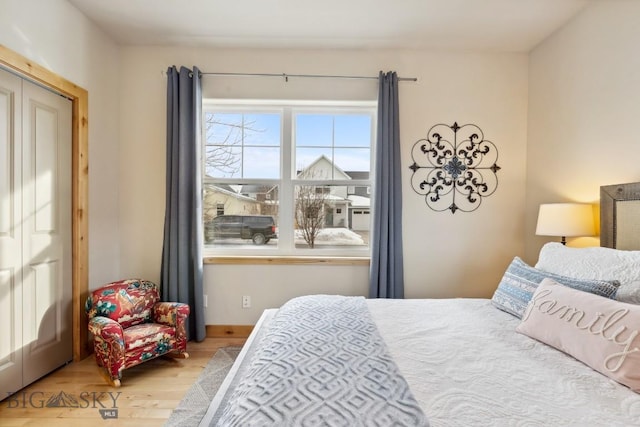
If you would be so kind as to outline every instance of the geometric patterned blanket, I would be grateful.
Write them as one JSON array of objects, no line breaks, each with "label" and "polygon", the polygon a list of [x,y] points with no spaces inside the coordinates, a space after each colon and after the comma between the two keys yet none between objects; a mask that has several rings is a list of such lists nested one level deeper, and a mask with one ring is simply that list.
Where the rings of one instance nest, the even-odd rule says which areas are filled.
[{"label": "geometric patterned blanket", "polygon": [[294,298],[280,308],[270,323],[250,361],[244,377],[239,382],[216,424],[220,426],[346,426],[429,426],[428,422],[393,360],[370,315],[364,298],[320,295]]}]

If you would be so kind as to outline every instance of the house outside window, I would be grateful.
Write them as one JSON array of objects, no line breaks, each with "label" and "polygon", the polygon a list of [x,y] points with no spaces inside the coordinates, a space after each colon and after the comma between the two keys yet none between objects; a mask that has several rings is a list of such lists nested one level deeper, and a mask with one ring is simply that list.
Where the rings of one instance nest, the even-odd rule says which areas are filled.
[{"label": "house outside window", "polygon": [[[203,133],[203,211],[205,252],[210,254],[239,255],[256,254],[365,256],[369,254],[369,238],[373,155],[376,103],[272,102],[209,100],[204,102]],[[354,220],[353,211],[366,212],[367,220]],[[234,216],[234,221],[225,221],[225,216]]]}]

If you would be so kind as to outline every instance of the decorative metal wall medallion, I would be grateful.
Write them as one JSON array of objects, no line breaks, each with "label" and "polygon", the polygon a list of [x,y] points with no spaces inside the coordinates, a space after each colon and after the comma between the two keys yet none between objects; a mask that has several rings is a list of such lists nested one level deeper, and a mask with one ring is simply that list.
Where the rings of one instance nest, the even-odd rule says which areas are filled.
[{"label": "decorative metal wall medallion", "polygon": [[454,215],[457,210],[472,212],[480,206],[483,197],[488,197],[494,193],[498,184],[497,173],[501,168],[497,165],[498,155],[497,148],[491,141],[485,140],[482,130],[474,124],[467,124],[460,126],[455,122],[451,126],[440,124],[434,125],[429,131],[426,139],[417,140],[412,149],[412,158],[414,162],[409,168],[413,171],[411,185],[415,192],[425,196],[426,204],[435,211],[450,210]]}]

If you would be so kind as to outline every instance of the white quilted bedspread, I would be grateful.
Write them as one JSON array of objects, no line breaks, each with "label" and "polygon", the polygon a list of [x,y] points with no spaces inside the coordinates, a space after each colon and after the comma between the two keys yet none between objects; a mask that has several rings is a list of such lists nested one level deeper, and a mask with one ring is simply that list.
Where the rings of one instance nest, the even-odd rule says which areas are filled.
[{"label": "white quilted bedspread", "polygon": [[520,320],[495,308],[488,299],[450,299],[446,300],[367,300],[370,311],[400,370],[433,427],[520,426],[534,426],[619,427],[640,426],[640,395],[616,383],[578,361],[553,348],[514,331]]}]

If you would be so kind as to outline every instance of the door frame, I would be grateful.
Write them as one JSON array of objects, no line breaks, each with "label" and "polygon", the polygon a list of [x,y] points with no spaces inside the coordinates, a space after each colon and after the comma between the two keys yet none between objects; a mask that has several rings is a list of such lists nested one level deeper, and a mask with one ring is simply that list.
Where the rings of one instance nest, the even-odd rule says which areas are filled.
[{"label": "door frame", "polygon": [[84,302],[88,295],[88,91],[82,88],[0,44],[0,66],[12,71],[26,79],[51,89],[68,97],[72,102],[72,219],[72,321],[73,361],[80,361],[89,355],[87,321],[84,311]]}]

